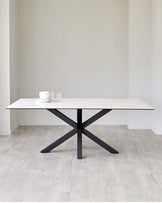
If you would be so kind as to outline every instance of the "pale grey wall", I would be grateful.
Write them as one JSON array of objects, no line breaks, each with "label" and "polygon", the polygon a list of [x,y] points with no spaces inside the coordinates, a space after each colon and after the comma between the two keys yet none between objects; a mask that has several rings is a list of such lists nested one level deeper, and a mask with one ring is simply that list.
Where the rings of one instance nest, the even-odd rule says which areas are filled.
[{"label": "pale grey wall", "polygon": [[[10,68],[10,104],[18,99],[18,87],[17,83],[18,79],[18,41],[18,1],[16,0],[10,0],[9,3],[9,8],[10,14],[9,18],[10,30]],[[10,119],[11,131],[15,129],[19,124],[18,116],[18,112],[16,111],[10,111]]]},{"label": "pale grey wall", "polygon": [[[59,91],[63,91],[63,96],[68,97],[76,96],[81,97],[137,97],[142,98],[147,102],[152,103],[156,110],[152,114],[135,112],[129,113],[127,120],[125,112],[113,112],[98,123],[109,124],[127,124],[131,128],[151,128],[158,134],[162,133],[161,123],[162,121],[161,72],[161,60],[162,6],[161,0],[98,0],[45,0],[0,0],[0,40],[1,44],[0,49],[0,92],[1,96],[0,103],[0,134],[10,134],[10,129],[15,126],[18,120],[17,115],[13,112],[9,113],[5,108],[9,103],[22,96],[29,97],[34,97],[38,95],[38,91],[44,89]],[[20,124],[60,124],[60,121],[48,113],[40,111],[27,112],[20,112]],[[66,112],[74,118],[74,113]],[[17,73],[17,56],[19,60]],[[20,8],[17,17],[17,6]],[[17,93],[17,79],[19,84]],[[18,52],[17,54],[17,47],[19,43]]]},{"label": "pale grey wall", "polygon": [[153,104],[155,108],[155,112],[153,114],[152,120],[153,128],[154,132],[158,134],[162,134],[162,1],[160,0],[154,0],[153,3],[153,47],[153,88],[152,86],[153,92]]},{"label": "pale grey wall", "polygon": [[[37,97],[40,90],[48,90],[61,91],[64,97],[128,97],[128,67],[127,63],[128,49],[128,0],[67,0],[20,0],[19,3],[19,91],[19,97]],[[21,124],[59,124],[58,120],[48,113],[36,111],[32,112],[20,112],[20,120]],[[126,124],[126,116],[124,112],[111,112],[111,118],[100,120],[106,124]]]},{"label": "pale grey wall", "polygon": [[[129,3],[129,17],[128,15],[129,23],[128,27],[129,33],[129,50],[128,54],[129,68],[129,97],[138,98],[142,99],[152,105],[152,1],[148,0],[130,0]],[[151,117],[152,115],[150,111],[137,111],[135,112],[129,112],[128,117],[128,128],[151,128]]]},{"label": "pale grey wall", "polygon": [[9,68],[9,0],[0,0],[0,135],[6,135],[10,134],[10,112],[5,109],[8,104],[9,106],[10,100],[10,87]]}]

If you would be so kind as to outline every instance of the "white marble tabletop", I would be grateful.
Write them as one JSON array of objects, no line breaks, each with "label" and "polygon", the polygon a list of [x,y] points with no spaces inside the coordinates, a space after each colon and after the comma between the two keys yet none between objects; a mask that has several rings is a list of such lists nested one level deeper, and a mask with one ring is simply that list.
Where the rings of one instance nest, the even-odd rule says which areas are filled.
[{"label": "white marble tabletop", "polygon": [[153,107],[143,101],[139,99],[127,98],[64,98],[59,101],[55,100],[51,102],[41,103],[39,102],[39,98],[21,98],[13,103],[6,108],[9,109],[103,109],[122,110],[153,110]]}]

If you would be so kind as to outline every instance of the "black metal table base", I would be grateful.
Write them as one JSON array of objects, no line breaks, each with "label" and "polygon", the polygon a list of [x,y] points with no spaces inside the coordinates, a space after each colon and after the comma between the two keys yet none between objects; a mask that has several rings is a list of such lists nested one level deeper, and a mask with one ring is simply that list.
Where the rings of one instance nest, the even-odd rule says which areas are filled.
[{"label": "black metal table base", "polygon": [[82,109],[77,109],[77,123],[65,115],[61,112],[56,109],[46,109],[49,111],[74,128],[74,129],[70,131],[60,138],[42,150],[41,149],[41,153],[48,153],[61,144],[65,141],[72,137],[73,135],[77,134],[77,157],[78,159],[82,159],[82,134],[83,134],[95,142],[109,152],[112,153],[116,154],[119,153],[119,152],[103,141],[97,137],[85,128],[106,114],[112,110],[113,109],[104,109],[99,112],[84,122],[82,122]]}]

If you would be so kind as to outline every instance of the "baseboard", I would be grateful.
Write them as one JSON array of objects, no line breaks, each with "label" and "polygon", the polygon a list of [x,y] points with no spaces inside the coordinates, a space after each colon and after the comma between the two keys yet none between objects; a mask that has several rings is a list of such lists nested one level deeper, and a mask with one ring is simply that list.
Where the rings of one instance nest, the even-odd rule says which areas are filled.
[{"label": "baseboard", "polygon": [[10,131],[0,131],[0,135],[2,135],[7,136],[5,135],[9,136],[7,135],[12,135],[12,134],[19,126],[19,122],[16,123],[12,126]]},{"label": "baseboard", "polygon": [[0,135],[8,136],[11,135],[11,131],[0,131]]},{"label": "baseboard", "polygon": [[152,131],[157,135],[162,135],[162,130],[160,129],[161,130],[153,128]]},{"label": "baseboard", "polygon": [[[11,135],[19,126],[69,126],[65,123],[64,125],[63,124],[59,125],[30,125],[22,123],[16,122],[18,123],[14,123],[16,124],[12,126],[11,131],[0,131],[0,135]],[[125,124],[108,125],[104,125],[98,124],[99,125],[92,124],[92,126],[112,126],[116,127],[114,126],[118,127],[123,126],[127,129],[130,130],[152,130],[155,134],[160,135],[158,134],[162,134],[161,132],[154,130],[156,129],[146,128],[139,128],[139,126],[135,128],[134,126],[130,128],[131,127]]]},{"label": "baseboard", "polygon": [[153,129],[147,126],[137,126],[139,125],[136,126],[132,125],[134,126],[130,125],[132,126],[128,125],[127,126],[129,130],[151,130]]},{"label": "baseboard", "polygon": [[[28,123],[30,124],[23,123],[19,123],[18,127],[21,126],[69,126],[69,125],[65,123],[66,124],[61,124],[63,123],[59,124],[32,124]],[[127,128],[129,127],[125,124],[91,124],[91,126],[125,126]]]}]

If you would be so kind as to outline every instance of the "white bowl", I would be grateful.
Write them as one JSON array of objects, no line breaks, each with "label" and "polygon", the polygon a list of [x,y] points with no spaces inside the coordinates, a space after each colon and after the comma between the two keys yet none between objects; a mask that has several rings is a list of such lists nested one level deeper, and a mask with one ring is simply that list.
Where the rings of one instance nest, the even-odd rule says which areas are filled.
[{"label": "white bowl", "polygon": [[50,100],[51,98],[51,92],[47,91],[40,91],[39,94],[40,99],[45,100]]}]

